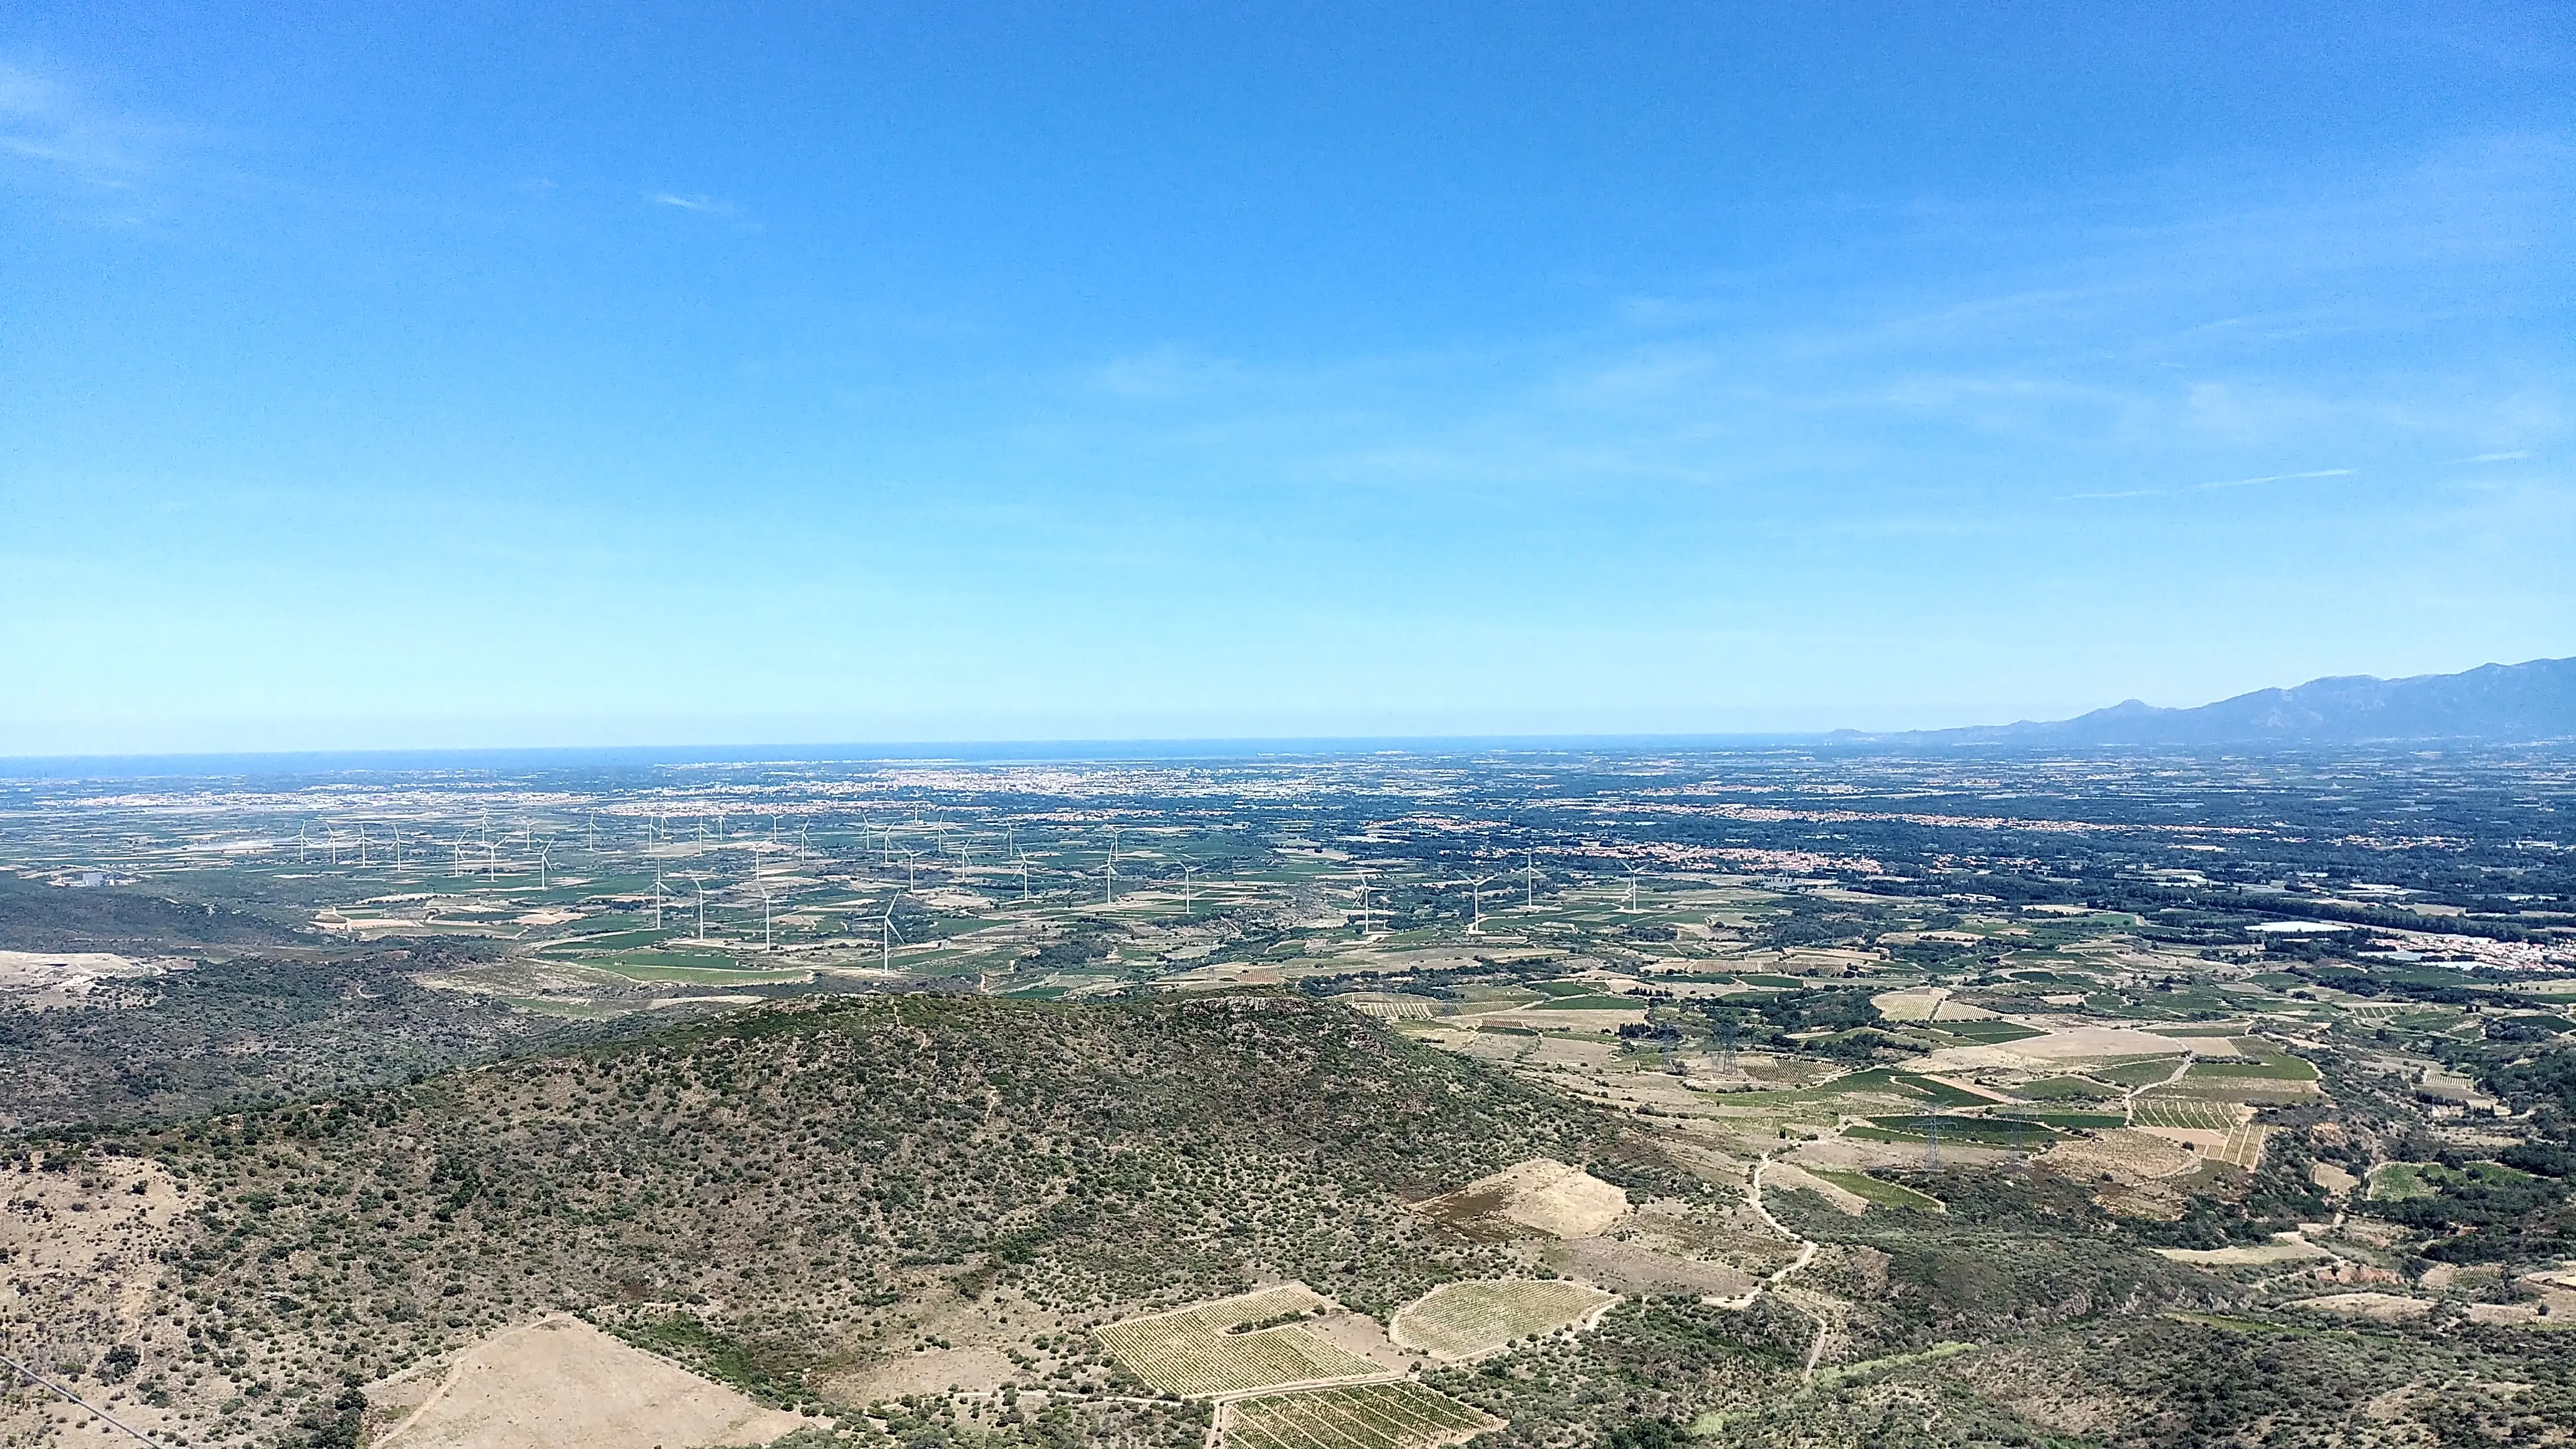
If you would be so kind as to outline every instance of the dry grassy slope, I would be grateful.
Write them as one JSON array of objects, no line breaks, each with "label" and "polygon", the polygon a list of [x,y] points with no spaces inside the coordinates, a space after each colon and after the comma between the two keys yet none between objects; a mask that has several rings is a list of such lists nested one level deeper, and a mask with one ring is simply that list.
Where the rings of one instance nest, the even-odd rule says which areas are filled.
[{"label": "dry grassy slope", "polygon": [[[1264,1274],[1297,1275],[1378,1313],[1446,1277],[1492,1267],[1475,1245],[1436,1245],[1403,1203],[1535,1154],[1586,1163],[1653,1196],[1697,1190],[1608,1114],[1545,1097],[1480,1064],[1408,1045],[1359,1016],[1289,998],[1072,1007],[975,999],[866,996],[767,1007],[575,1055],[526,1060],[329,1103],[130,1134],[91,1149],[153,1155],[185,1182],[194,1211],[177,1225],[165,1280],[172,1314],[149,1331],[136,1381],[165,1396],[195,1442],[251,1442],[323,1414],[343,1374],[371,1378],[489,1329],[555,1309],[614,1305],[665,1349],[789,1402],[921,1334],[920,1305],[1008,1288],[1031,1383],[1090,1373],[1088,1336],[1063,1331],[1145,1303],[1198,1297]],[[63,1344],[62,1357],[97,1356],[106,1344]]]}]

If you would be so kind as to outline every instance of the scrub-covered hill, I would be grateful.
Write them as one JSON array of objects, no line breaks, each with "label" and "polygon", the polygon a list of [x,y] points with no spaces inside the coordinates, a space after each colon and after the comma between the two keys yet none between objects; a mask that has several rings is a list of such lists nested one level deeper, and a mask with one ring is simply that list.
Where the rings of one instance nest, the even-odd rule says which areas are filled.
[{"label": "scrub-covered hill", "polygon": [[[1412,1042],[1388,1026],[1327,1003],[1269,993],[1077,1005],[957,997],[806,998],[376,1090],[184,1123],[21,1138],[0,1155],[0,1318],[16,1353],[171,1446],[575,1442],[477,1437],[476,1416],[542,1401],[568,1422],[662,1395],[641,1444],[699,1441],[673,1424],[726,1424],[856,1449],[1197,1449],[1213,1424],[1154,1375],[1243,1367],[1111,1361],[1146,1314],[1294,1281],[1172,1351],[1225,1357],[1243,1334],[1307,1331],[1317,1359],[1352,1368],[1345,1349],[1412,1384],[1238,1407],[1239,1439],[1423,1405],[1479,1430],[1488,1449],[1673,1449],[1693,1430],[1751,1444],[2565,1441],[2576,1373],[2557,1337],[2560,1280],[2450,1264],[2495,1300],[2403,1319],[2278,1304],[2263,1294],[2295,1280],[2366,1306],[2398,1277],[2297,1245],[2220,1233],[2225,1251],[2157,1250],[2194,1226],[2120,1214],[2093,1175],[2051,1164],[1806,1174],[1777,1156],[1786,1139],[1560,1095],[1545,1071],[1525,1072]],[[1580,1326],[1508,1327],[1487,1356],[1405,1357],[1378,1330],[1396,1309],[1443,1282],[1582,1276],[1622,1295]],[[97,1425],[71,1410],[0,1395],[0,1445],[83,1442]],[[1556,1183],[1616,1214],[1599,1238],[1474,1184]],[[2406,1204],[2504,1192],[2491,1168],[2421,1167],[2423,1198],[2352,1206],[2373,1224]],[[2249,1182],[2296,1186],[2314,1165],[2287,1129]],[[1747,1166],[1774,1153],[1763,1210],[1746,1200]]]},{"label": "scrub-covered hill", "polygon": [[1551,1099],[1479,1064],[1408,1044],[1344,1010],[1281,997],[1070,1007],[976,999],[883,996],[813,1000],[752,1011],[583,1052],[518,1061],[331,1101],[38,1148],[18,1158],[19,1180],[93,1185],[83,1211],[112,1216],[171,1192],[179,1206],[90,1280],[53,1279],[18,1317],[48,1322],[50,1361],[94,1366],[121,1343],[136,1353],[119,1383],[191,1442],[243,1442],[330,1417],[344,1380],[368,1382],[447,1346],[553,1310],[577,1309],[785,1403],[863,1402],[914,1354],[970,1379],[997,1361],[1027,1387],[1100,1382],[1108,1372],[1083,1330],[1117,1308],[1202,1297],[1269,1277],[1301,1278],[1380,1315],[1435,1282],[1493,1264],[1493,1249],[1438,1233],[1404,1203],[1536,1154],[1589,1163],[1646,1196],[1704,1191],[1608,1113]]}]

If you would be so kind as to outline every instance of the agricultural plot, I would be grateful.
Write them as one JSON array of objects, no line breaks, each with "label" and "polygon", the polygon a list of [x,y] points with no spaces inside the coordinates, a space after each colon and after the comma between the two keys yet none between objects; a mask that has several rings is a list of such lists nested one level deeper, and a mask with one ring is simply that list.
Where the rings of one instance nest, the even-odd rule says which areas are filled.
[{"label": "agricultural plot", "polygon": [[2250,1170],[2259,1164],[2266,1129],[2255,1125],[2253,1111],[2235,1102],[2163,1092],[2144,1093],[2131,1102],[2131,1126],[2181,1142],[2209,1158]]},{"label": "agricultural plot", "polygon": [[1504,1427],[1503,1421],[1461,1402],[1407,1381],[1245,1399],[1229,1406],[1219,1428],[1218,1443],[1243,1449],[1438,1449]]},{"label": "agricultural plot", "polygon": [[2110,1101],[2120,1096],[2119,1090],[2082,1077],[2053,1077],[2030,1081],[2013,1090],[2019,1095],[2032,1100],[2047,1101]]},{"label": "agricultural plot", "polygon": [[2171,1076],[2179,1062],[2176,1057],[2156,1056],[2118,1062],[2088,1070],[2086,1075],[2103,1082],[2125,1087],[2145,1086],[2164,1081]]},{"label": "agricultural plot", "polygon": [[1950,1036],[1974,1043],[1993,1045],[2037,1038],[2046,1034],[2038,1029],[2003,1019],[1975,1020],[1956,1020],[1942,1017],[1935,1020],[1938,1030]]},{"label": "agricultural plot", "polygon": [[2253,1061],[2196,1061],[2185,1079],[2224,1080],[2263,1080],[2297,1082],[2314,1082],[2318,1075],[2311,1065],[2296,1057],[2276,1055]]},{"label": "agricultural plot", "polygon": [[1383,1365],[1333,1345],[1289,1319],[1333,1306],[1302,1283],[1289,1283],[1226,1299],[1128,1320],[1098,1329],[1095,1335],[1120,1365],[1157,1391],[1188,1397],[1235,1394],[1259,1389],[1373,1376],[1387,1372]]},{"label": "agricultural plot", "polygon": [[1803,1169],[1808,1173],[1858,1196],[1873,1206],[1938,1211],[1946,1211],[1945,1205],[1935,1198],[1899,1184],[1890,1182],[1857,1171],[1812,1167]]},{"label": "agricultural plot", "polygon": [[1383,1021],[1429,1020],[1441,1004],[1437,999],[1402,993],[1378,992],[1362,992],[1333,997],[1336,1002],[1362,1014]]},{"label": "agricultural plot", "polygon": [[1941,1140],[1962,1145],[2024,1150],[2043,1150],[2058,1134],[2037,1121],[1934,1115],[1882,1116],[1869,1118],[1870,1126],[1849,1128],[1847,1135],[1867,1140],[1902,1142],[1928,1142],[1936,1132]]},{"label": "agricultural plot", "polygon": [[2198,1167],[2200,1159],[2182,1144],[2140,1130],[2116,1129],[2089,1136],[2062,1139],[2043,1159],[2050,1165],[2075,1177],[2097,1174],[2137,1183],[2175,1176]]},{"label": "agricultural plot", "polygon": [[1480,1357],[1525,1337],[1548,1333],[1581,1321],[1615,1300],[1617,1296],[1587,1284],[1563,1280],[1475,1280],[1440,1285],[1397,1312],[1388,1327],[1397,1345],[1422,1349],[1445,1361]]},{"label": "agricultural plot", "polygon": [[2438,1190],[2423,1177],[2426,1164],[2406,1162],[2390,1162],[2377,1165],[2369,1174],[2366,1198],[2372,1201],[2392,1201],[2435,1196]]},{"label": "agricultural plot", "polygon": [[1821,1084],[1809,1094],[1812,1098],[1848,1094],[1875,1094],[1897,1098],[1922,1098],[1941,1108],[1977,1106],[1999,1100],[1928,1076],[1883,1067],[1865,1069]]},{"label": "agricultural plot", "polygon": [[2050,1109],[2019,1108],[1993,1114],[1998,1120],[2017,1120],[2033,1122],[2058,1130],[2105,1130],[2129,1125],[2127,1118],[2117,1112]]},{"label": "agricultural plot", "polygon": [[2142,1128],[2159,1127],[2221,1132],[2232,1131],[2247,1114],[2234,1104],[2164,1093],[2145,1093],[2131,1102],[2131,1125]]}]

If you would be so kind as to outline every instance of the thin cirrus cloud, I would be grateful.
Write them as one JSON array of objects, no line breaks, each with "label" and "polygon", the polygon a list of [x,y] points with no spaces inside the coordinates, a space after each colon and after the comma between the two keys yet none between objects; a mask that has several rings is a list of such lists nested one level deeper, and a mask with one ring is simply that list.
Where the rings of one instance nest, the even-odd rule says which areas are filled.
[{"label": "thin cirrus cloud", "polygon": [[666,191],[646,192],[645,199],[649,203],[701,214],[723,217],[732,217],[738,214],[738,209],[733,203],[701,195],[685,195]]},{"label": "thin cirrus cloud", "polygon": [[102,103],[69,80],[25,64],[0,59],[0,154],[40,168],[54,176],[90,186],[125,189],[166,168],[175,152],[195,138],[191,129]]},{"label": "thin cirrus cloud", "polygon": [[2175,496],[2252,487],[2276,483],[2352,476],[2356,470],[2345,468],[2333,468],[2223,480],[2218,480],[2169,488],[2154,488],[2072,494],[2066,496],[2071,500],[2105,500]]}]

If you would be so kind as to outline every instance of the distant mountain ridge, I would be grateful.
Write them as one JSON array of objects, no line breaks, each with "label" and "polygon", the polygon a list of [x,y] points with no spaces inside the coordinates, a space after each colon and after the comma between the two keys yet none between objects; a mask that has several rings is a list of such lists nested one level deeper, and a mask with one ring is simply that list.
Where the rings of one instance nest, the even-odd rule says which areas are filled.
[{"label": "distant mountain ridge", "polygon": [[2460,673],[2391,679],[2362,676],[2325,677],[2291,688],[2269,688],[2193,708],[2158,708],[2134,699],[2068,720],[1885,734],[1838,731],[1835,738],[1909,744],[2140,745],[2343,744],[2429,740],[2499,743],[2576,739],[2576,657],[2480,666]]}]

